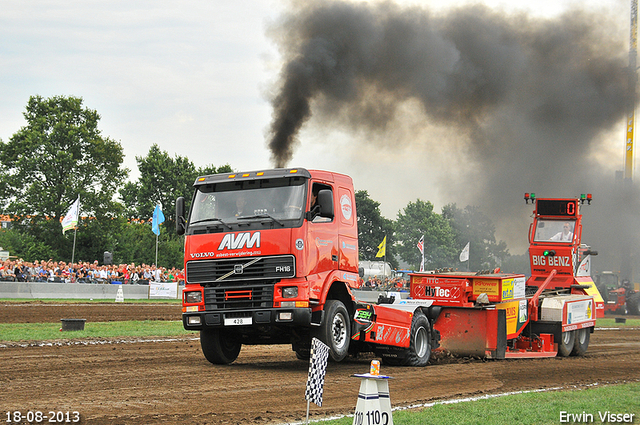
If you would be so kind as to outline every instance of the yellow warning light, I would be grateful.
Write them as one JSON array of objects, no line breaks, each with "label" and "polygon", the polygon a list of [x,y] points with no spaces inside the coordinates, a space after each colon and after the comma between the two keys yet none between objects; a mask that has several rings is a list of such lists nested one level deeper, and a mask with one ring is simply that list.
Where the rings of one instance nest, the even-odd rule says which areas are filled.
[{"label": "yellow warning light", "polygon": [[294,169],[290,170],[290,173],[297,173],[298,170],[297,169]]},{"label": "yellow warning light", "polygon": [[248,173],[246,173],[241,176],[243,177],[247,177],[251,174]]},{"label": "yellow warning light", "polygon": [[197,180],[200,182],[204,181],[206,179],[203,177],[201,177]]},{"label": "yellow warning light", "polygon": [[229,178],[234,178],[237,176],[234,174],[232,174],[227,177]]},{"label": "yellow warning light", "polygon": [[259,172],[255,175],[260,176],[264,175],[264,172]]}]

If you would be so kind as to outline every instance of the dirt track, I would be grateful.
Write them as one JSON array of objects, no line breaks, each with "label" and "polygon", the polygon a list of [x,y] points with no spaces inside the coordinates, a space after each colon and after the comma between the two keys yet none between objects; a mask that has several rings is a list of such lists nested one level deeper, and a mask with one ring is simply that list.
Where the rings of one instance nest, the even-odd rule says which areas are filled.
[{"label": "dirt track", "polygon": [[[62,342],[43,346],[5,344],[0,350],[0,407],[4,416],[8,410],[79,411],[85,424],[268,424],[304,421],[306,406],[304,396],[308,363],[296,360],[289,346],[264,346],[244,347],[237,361],[227,367],[210,365],[202,356],[196,334],[190,337],[157,341],[149,338],[142,341],[126,340]],[[382,372],[393,377],[389,384],[393,407],[414,405],[436,400],[482,394],[541,388],[585,386],[595,383],[615,383],[640,380],[640,329],[628,330],[600,330],[593,333],[587,357],[488,361],[468,359],[442,359],[425,368],[383,367]],[[371,356],[330,365],[327,373],[323,407],[311,406],[312,418],[353,413],[360,382],[352,374],[367,372]],[[119,309],[118,317],[131,318],[139,313],[127,313],[127,309],[141,310],[139,305],[100,305],[91,305],[95,315],[109,316],[114,308]],[[45,318],[51,311],[49,306],[23,308],[31,321],[36,317]],[[146,316],[163,317],[167,308],[177,310],[170,320],[179,319],[179,306],[160,305],[157,312],[144,308]],[[8,310],[7,305],[0,305],[0,318],[4,319]],[[68,316],[57,311],[51,323]],[[14,320],[20,320],[13,309]]]}]

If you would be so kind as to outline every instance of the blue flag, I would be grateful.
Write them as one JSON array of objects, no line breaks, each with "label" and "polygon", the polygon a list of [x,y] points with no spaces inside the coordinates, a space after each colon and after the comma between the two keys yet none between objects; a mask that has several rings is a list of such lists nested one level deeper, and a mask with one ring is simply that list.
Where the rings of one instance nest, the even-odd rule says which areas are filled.
[{"label": "blue flag", "polygon": [[164,214],[162,212],[160,205],[158,204],[155,208],[153,213],[152,222],[152,230],[156,235],[160,235],[160,230],[159,225],[163,223],[165,220]]}]

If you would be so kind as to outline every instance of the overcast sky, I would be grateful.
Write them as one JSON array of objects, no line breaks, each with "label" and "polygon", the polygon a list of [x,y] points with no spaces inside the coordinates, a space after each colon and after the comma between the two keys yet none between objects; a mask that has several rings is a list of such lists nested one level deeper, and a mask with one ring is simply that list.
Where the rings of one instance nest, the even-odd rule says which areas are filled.
[{"label": "overcast sky", "polygon": [[[236,170],[253,170],[272,167],[265,135],[271,121],[272,107],[268,100],[282,65],[277,45],[266,33],[290,4],[284,0],[136,1],[41,0],[13,1],[0,0],[0,139],[6,142],[25,123],[22,115],[30,95],[70,95],[82,97],[86,107],[97,110],[101,117],[99,126],[103,134],[122,143],[126,157],[125,164],[136,178],[136,156],[145,156],[153,142],[172,155],[186,156],[198,166],[230,164]],[[428,159],[433,155],[417,155],[415,150],[371,145],[369,149],[351,143],[352,134],[320,128],[311,121],[299,133],[300,144],[289,166],[327,169],[352,175],[357,189],[367,190],[372,198],[380,202],[383,215],[393,219],[406,204],[419,198],[433,202],[438,210],[449,201],[465,206],[473,201],[438,191],[437,180],[428,170],[435,167]],[[601,10],[614,18],[613,24],[628,46],[629,0],[585,0],[578,2],[559,0],[541,0],[534,2],[485,1],[490,7],[542,16],[553,16],[580,5]],[[619,131],[613,131],[597,154],[601,163],[613,170],[621,168],[624,126],[621,122]],[[441,12],[459,2],[431,0],[406,2]],[[439,162],[457,153],[447,152],[449,156],[435,155]],[[522,223],[522,232],[525,237],[527,223]]]}]

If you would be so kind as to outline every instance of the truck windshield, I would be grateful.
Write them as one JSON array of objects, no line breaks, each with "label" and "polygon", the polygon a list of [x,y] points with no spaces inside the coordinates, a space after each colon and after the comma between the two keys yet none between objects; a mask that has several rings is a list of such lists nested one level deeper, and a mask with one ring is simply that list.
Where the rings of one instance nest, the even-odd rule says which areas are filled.
[{"label": "truck windshield", "polygon": [[549,220],[538,219],[535,234],[534,241],[539,242],[572,242],[575,223],[575,221]]},{"label": "truck windshield", "polygon": [[190,224],[222,225],[227,226],[241,223],[245,224],[253,219],[258,220],[270,219],[280,224],[288,220],[301,220],[304,212],[306,186],[303,179],[292,179],[236,182],[231,184],[221,183],[197,187],[189,220]]}]

